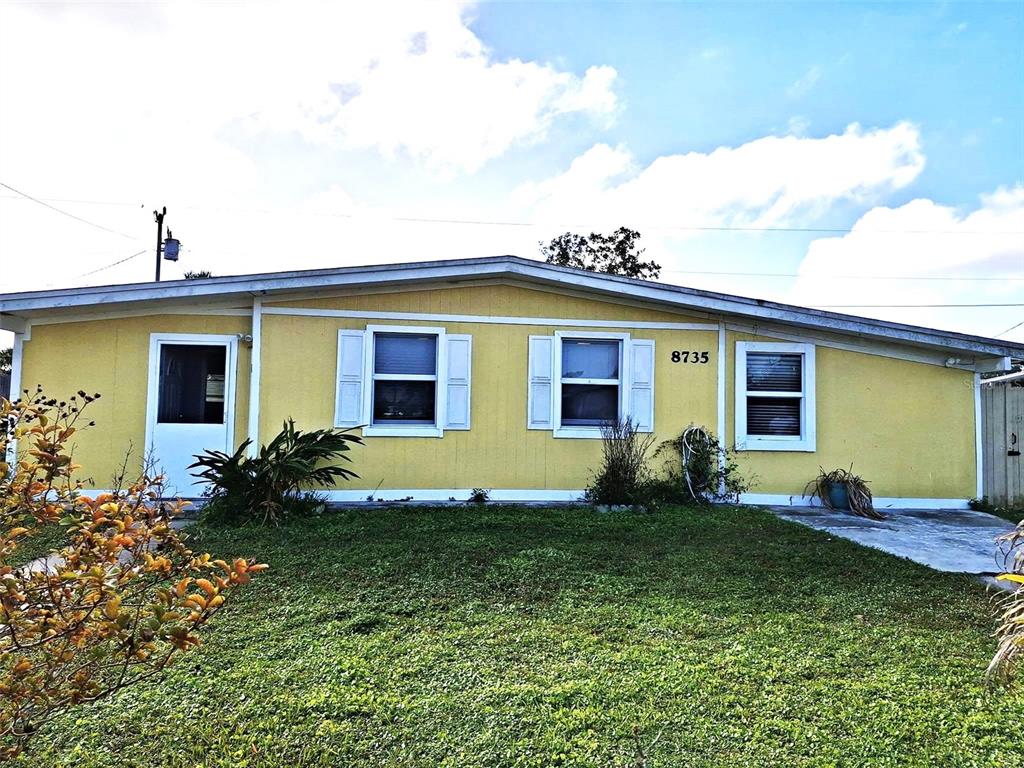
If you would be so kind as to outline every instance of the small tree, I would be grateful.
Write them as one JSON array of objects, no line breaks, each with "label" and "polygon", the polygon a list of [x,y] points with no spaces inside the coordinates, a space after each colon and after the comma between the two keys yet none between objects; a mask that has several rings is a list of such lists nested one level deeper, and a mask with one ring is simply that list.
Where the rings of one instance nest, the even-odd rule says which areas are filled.
[{"label": "small tree", "polygon": [[641,279],[656,279],[660,274],[660,265],[653,261],[643,262],[641,258],[645,250],[636,246],[642,234],[625,227],[621,227],[608,235],[593,233],[587,236],[567,232],[554,238],[548,243],[538,243],[547,263],[602,273]]},{"label": "small tree", "polygon": [[[182,504],[162,504],[153,488],[158,478],[145,477],[114,492],[92,498],[81,495],[67,441],[82,427],[83,412],[99,395],[78,394],[65,403],[46,398],[38,389],[34,396],[14,403],[0,399],[0,759],[18,754],[41,726],[71,707],[99,699],[156,674],[200,642],[199,632],[223,607],[234,590],[267,566],[240,558],[229,562],[190,552],[170,524]],[[41,562],[15,566],[18,547],[46,524],[63,526],[67,545]],[[11,440],[18,440],[20,456],[11,467],[5,460]]]}]

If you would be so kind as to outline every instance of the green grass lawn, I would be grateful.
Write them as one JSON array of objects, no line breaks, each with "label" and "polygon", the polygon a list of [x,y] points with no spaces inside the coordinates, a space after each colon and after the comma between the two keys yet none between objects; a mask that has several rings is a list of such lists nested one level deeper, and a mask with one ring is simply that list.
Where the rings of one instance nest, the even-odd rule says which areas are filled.
[{"label": "green grass lawn", "polygon": [[18,766],[461,766],[636,765],[632,731],[648,749],[648,766],[760,766],[835,765],[1021,766],[1024,693],[986,691],[980,681],[993,647],[992,607],[982,587],[966,577],[946,575],[748,509],[670,510],[654,515],[598,514],[586,509],[465,508],[351,511],[277,529],[198,529],[192,545],[226,556],[254,556],[272,565],[216,621],[207,642],[163,677],[53,722]]}]

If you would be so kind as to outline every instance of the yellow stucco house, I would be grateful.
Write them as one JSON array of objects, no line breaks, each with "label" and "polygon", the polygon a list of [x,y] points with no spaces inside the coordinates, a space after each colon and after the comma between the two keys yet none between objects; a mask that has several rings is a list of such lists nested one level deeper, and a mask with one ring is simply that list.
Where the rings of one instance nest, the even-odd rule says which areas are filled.
[{"label": "yellow stucco house", "polygon": [[981,492],[979,372],[1005,369],[1024,354],[1023,345],[704,291],[563,268],[515,257],[488,258],[304,271],[0,295],[0,327],[16,333],[12,392],[41,385],[51,396],[66,397],[79,389],[103,393],[90,412],[98,426],[80,434],[74,455],[98,490],[107,487],[131,449],[137,466],[148,452],[166,472],[171,490],[188,498],[201,492],[185,468],[202,449],[232,449],[244,440],[265,441],[291,416],[301,428],[359,427],[366,443],[353,454],[360,478],[327,493],[336,502],[368,498],[465,499],[472,488],[488,488],[496,501],[564,501],[579,498],[600,458],[600,423],[627,416],[659,438],[670,439],[691,423],[705,425],[738,450],[742,469],[757,480],[744,502],[777,504],[802,503],[801,493],[820,468],[850,467],[870,481],[880,506],[959,507]]}]

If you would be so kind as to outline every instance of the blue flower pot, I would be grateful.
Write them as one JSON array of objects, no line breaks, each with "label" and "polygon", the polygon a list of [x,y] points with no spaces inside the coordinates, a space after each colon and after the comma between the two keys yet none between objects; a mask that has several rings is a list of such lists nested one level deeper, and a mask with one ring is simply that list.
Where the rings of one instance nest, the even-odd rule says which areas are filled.
[{"label": "blue flower pot", "polygon": [[848,489],[845,483],[830,483],[828,489],[828,499],[830,504],[836,509],[850,511],[850,506]]}]

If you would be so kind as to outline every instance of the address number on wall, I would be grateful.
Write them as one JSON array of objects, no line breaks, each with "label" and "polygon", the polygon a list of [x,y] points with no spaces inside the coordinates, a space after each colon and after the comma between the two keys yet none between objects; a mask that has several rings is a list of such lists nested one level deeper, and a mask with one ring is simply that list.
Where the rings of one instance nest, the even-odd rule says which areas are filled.
[{"label": "address number on wall", "polygon": [[675,350],[671,352],[671,359],[673,363],[707,364],[709,361],[709,351],[685,351]]}]

